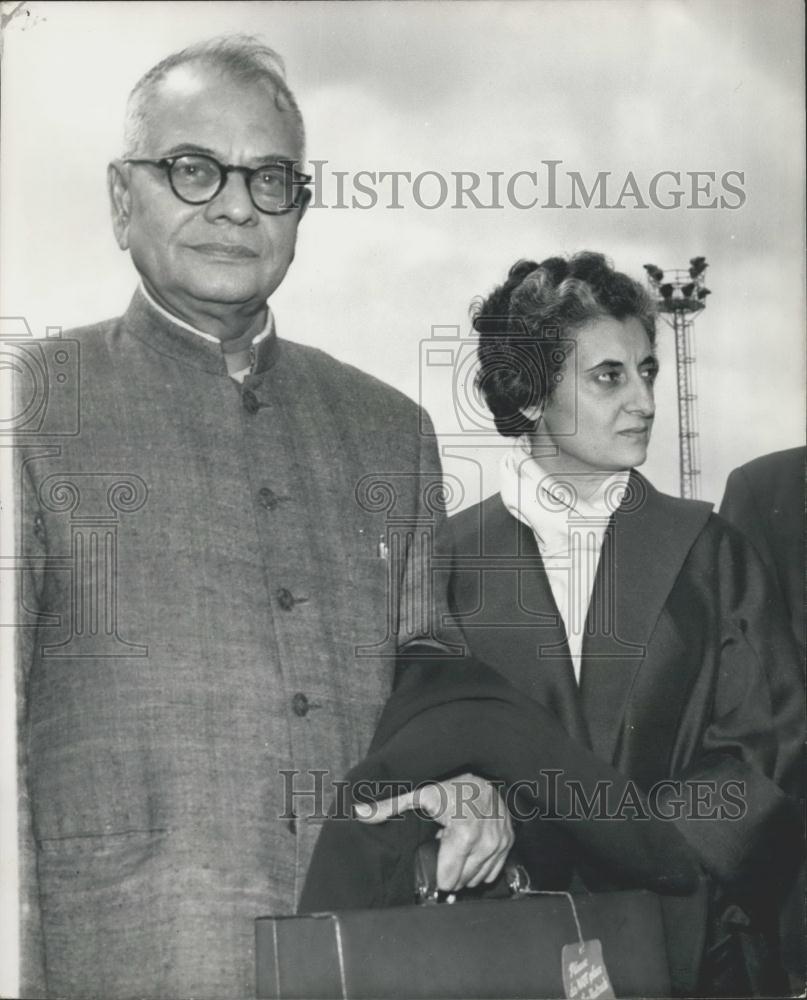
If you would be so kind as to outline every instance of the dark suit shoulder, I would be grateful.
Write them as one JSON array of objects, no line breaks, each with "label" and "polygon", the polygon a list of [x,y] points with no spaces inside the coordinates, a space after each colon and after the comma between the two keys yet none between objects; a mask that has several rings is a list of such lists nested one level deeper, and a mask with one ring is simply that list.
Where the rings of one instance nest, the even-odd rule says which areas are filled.
[{"label": "dark suit shoulder", "polygon": [[801,447],[762,456],[733,470],[729,476],[720,510],[722,515],[743,531],[755,544],[763,557],[773,566],[791,560],[800,561],[797,542],[803,531],[805,448]]},{"label": "dark suit shoulder", "polygon": [[62,338],[77,340],[84,344],[90,344],[99,342],[117,331],[123,321],[123,316],[109,318],[85,325],[79,326],[63,332]]},{"label": "dark suit shoulder", "polygon": [[728,477],[720,512],[759,543],[767,531],[776,530],[775,521],[785,517],[787,532],[798,532],[803,512],[805,459],[806,448],[800,447],[761,456],[733,470]]},{"label": "dark suit shoulder", "polygon": [[391,410],[395,417],[416,418],[420,408],[412,399],[383,381],[345,362],[339,360],[321,349],[288,340],[281,339],[284,362],[297,368],[304,369],[322,385],[327,385],[329,393],[350,400],[359,408],[373,407],[379,414]]},{"label": "dark suit shoulder", "polygon": [[733,613],[736,603],[758,598],[765,606],[772,615],[771,600],[778,606],[775,611],[777,617],[784,608],[774,572],[762,558],[756,545],[752,544],[747,535],[721,514],[712,513],[694,540],[683,566],[680,581],[685,586],[696,588],[705,580],[710,581],[715,595],[720,594],[722,601],[727,602]]},{"label": "dark suit shoulder", "polygon": [[477,503],[467,507],[449,517],[448,521],[458,538],[472,530],[476,530],[480,522],[489,519],[497,513],[498,508],[504,509],[500,494],[497,492]]},{"label": "dark suit shoulder", "polygon": [[78,341],[83,358],[88,358],[95,354],[104,355],[109,353],[112,343],[122,324],[123,317],[115,317],[74,328],[63,332],[60,339],[67,341]]},{"label": "dark suit shoulder", "polygon": [[[629,487],[618,513],[620,524],[633,533],[638,532],[661,551],[687,549],[712,515],[712,504],[702,501],[684,499],[666,494],[658,490],[646,479],[634,470],[629,481]],[[453,547],[458,552],[506,555],[524,553],[525,536],[532,534],[523,524],[506,509],[498,491],[479,503],[467,508],[448,520]]]},{"label": "dark suit shoulder", "polygon": [[746,463],[733,471],[742,473],[748,481],[759,486],[764,490],[772,481],[777,482],[784,480],[789,482],[796,481],[799,485],[803,482],[807,449],[803,446],[783,450],[761,456]]},{"label": "dark suit shoulder", "polygon": [[483,554],[505,554],[499,550],[503,533],[516,539],[519,523],[506,509],[498,492],[476,503],[449,517],[446,526],[446,533],[451,548],[455,553],[472,555]]},{"label": "dark suit shoulder", "polygon": [[720,513],[739,529],[750,541],[777,582],[789,611],[794,631],[803,648],[805,638],[803,613],[804,599],[803,552],[804,540],[804,468],[806,448],[799,447],[762,456],[736,469],[729,475]]},{"label": "dark suit shoulder", "polygon": [[631,511],[648,504],[652,511],[671,519],[672,524],[707,519],[714,505],[707,501],[688,499],[664,493],[652,485],[645,477],[633,469],[629,482],[629,488],[622,505],[622,510]]},{"label": "dark suit shoulder", "polygon": [[299,431],[300,439],[321,436],[320,427],[328,425],[341,443],[367,471],[411,475],[422,472],[435,477],[441,476],[437,441],[428,415],[412,399],[378,379],[316,348],[283,339],[279,344],[278,361],[270,374],[293,418],[300,423]]},{"label": "dark suit shoulder", "polygon": [[63,332],[62,336],[66,338],[79,339],[92,338],[104,335],[118,326],[123,321],[123,316],[115,316],[100,320],[87,324],[71,328]]},{"label": "dark suit shoulder", "polygon": [[639,486],[641,494],[626,499],[625,504],[629,512],[632,506],[639,511],[646,506],[649,516],[648,542],[654,535],[658,544],[658,551],[663,551],[663,544],[668,541],[674,546],[676,537],[689,536],[689,552],[697,559],[711,552],[707,558],[712,559],[721,547],[726,546],[734,551],[747,549],[747,542],[741,532],[723,516],[715,512],[711,502],[678,497],[664,493],[657,489],[646,479],[634,470],[631,481]]}]

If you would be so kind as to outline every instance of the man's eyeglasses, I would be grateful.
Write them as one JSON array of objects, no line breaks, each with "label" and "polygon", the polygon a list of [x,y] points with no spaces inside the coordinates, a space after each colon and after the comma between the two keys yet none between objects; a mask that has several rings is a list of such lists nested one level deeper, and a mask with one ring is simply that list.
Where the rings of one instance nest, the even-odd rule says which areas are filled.
[{"label": "man's eyeglasses", "polygon": [[135,164],[148,164],[160,168],[167,174],[170,186],[177,198],[189,204],[204,204],[214,199],[224,187],[231,172],[243,173],[253,205],[262,213],[276,215],[285,214],[304,204],[307,197],[306,186],[312,182],[312,176],[296,171],[293,161],[277,161],[254,168],[221,164],[213,157],[202,154],[184,154],[160,159],[128,158],[123,162]]}]

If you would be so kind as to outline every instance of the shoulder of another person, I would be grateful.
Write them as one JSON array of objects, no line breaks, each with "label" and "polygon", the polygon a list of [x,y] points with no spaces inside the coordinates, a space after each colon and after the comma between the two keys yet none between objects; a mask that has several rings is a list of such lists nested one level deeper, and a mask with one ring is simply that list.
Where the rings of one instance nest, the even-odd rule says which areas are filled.
[{"label": "shoulder of another person", "polygon": [[804,473],[805,458],[807,451],[804,446],[800,446],[763,455],[751,460],[733,471],[740,472],[751,480],[764,482],[773,477],[789,473],[796,475],[802,478]]},{"label": "shoulder of another person", "polygon": [[727,481],[727,496],[737,485],[739,480],[750,490],[760,508],[760,513],[764,516],[780,506],[801,513],[804,488],[805,466],[805,455],[807,451],[804,447],[797,447],[761,456],[734,470]]}]

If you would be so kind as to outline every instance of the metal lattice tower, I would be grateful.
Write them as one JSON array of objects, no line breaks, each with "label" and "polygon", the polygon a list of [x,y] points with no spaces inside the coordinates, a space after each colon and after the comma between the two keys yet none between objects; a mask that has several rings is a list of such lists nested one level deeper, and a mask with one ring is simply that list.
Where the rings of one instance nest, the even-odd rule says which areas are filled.
[{"label": "metal lattice tower", "polygon": [[704,285],[704,274],[708,265],[703,257],[691,258],[689,269],[672,269],[665,272],[652,263],[645,266],[660,314],[673,330],[675,339],[678,407],[680,495],[685,498],[697,498],[699,491],[700,466],[695,347],[693,334],[694,320],[705,307],[705,299],[711,293]]}]

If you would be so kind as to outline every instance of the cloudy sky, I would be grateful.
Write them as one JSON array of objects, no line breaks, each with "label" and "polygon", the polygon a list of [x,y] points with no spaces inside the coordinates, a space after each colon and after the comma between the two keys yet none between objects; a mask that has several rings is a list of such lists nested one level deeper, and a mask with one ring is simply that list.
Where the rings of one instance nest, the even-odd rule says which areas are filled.
[{"label": "cloudy sky", "polygon": [[[166,54],[194,40],[225,32],[257,33],[285,56],[288,75],[307,119],[309,157],[322,162],[321,207],[310,211],[301,228],[297,260],[273,303],[282,336],[316,345],[373,373],[424,402],[441,434],[446,470],[462,479],[466,502],[495,489],[496,439],[461,434],[471,405],[453,406],[452,368],[428,366],[424,344],[436,327],[458,328],[457,358],[468,356],[468,302],[500,280],[513,260],[587,248],[606,252],[619,268],[641,277],[645,261],[675,268],[700,253],[709,259],[709,306],[696,325],[703,497],[718,502],[729,469],[759,454],[802,443],[804,419],[803,10],[798,0],[542,0],[501,2],[355,3],[28,3],[7,26],[4,39],[2,141],[2,314],[26,316],[38,335],[50,324],[68,328],[122,312],[134,286],[133,271],[112,240],[104,184],[105,162],[118,153],[125,96],[142,72]],[[673,336],[661,327],[657,425],[646,472],[662,490],[678,491]],[[429,173],[418,190],[403,182],[399,209],[391,209],[390,183],[377,182],[374,208],[351,208],[353,175],[360,170]],[[502,208],[456,207],[455,177],[460,170],[480,174],[479,199],[491,202],[490,173],[500,174]],[[507,202],[506,183],[520,171],[535,172],[539,204],[528,209]],[[571,175],[577,173],[588,189],[601,171],[608,172],[605,204],[572,207]],[[653,177],[664,170],[681,175],[680,206],[672,209],[675,180],[665,173],[654,203],[648,191]],[[527,205],[536,195],[536,184],[524,174],[513,183],[514,198]],[[558,162],[556,207],[547,207],[547,160]],[[345,208],[336,208],[335,171],[347,171]],[[630,173],[640,194],[614,205]],[[701,172],[702,193],[693,192],[693,172]],[[449,185],[441,206],[441,188],[435,172]]]}]

